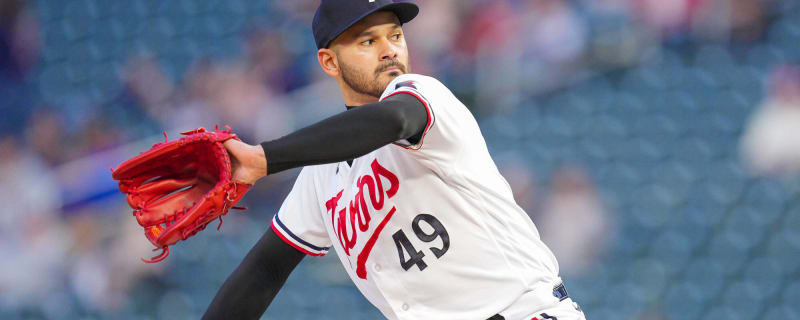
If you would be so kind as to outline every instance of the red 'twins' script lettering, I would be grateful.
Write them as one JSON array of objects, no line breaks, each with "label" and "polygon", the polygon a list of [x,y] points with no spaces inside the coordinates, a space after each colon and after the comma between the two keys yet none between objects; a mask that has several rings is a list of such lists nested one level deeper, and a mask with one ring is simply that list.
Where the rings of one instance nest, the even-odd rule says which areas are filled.
[{"label": "red 'twins' script lettering", "polygon": [[[399,188],[399,180],[396,175],[384,167],[376,159],[371,163],[372,175],[367,174],[359,178],[356,183],[358,190],[353,199],[349,201],[349,205],[337,211],[338,203],[343,194],[343,190],[326,202],[327,211],[331,214],[331,220],[332,226],[345,253],[350,256],[350,250],[355,247],[359,233],[364,233],[369,230],[371,219],[371,212],[379,211],[384,208],[385,197],[392,198],[397,192]],[[362,250],[358,253],[356,273],[359,278],[366,279],[367,274],[365,265],[371,251],[380,233],[396,210],[394,205],[383,218],[369,237]],[[384,188],[384,179],[388,181],[388,188]],[[370,194],[368,203],[365,193]]]}]

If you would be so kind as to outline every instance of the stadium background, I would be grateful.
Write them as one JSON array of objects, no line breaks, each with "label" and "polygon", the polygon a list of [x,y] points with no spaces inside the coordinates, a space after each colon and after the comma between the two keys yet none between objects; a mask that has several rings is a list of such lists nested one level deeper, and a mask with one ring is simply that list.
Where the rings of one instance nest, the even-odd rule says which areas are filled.
[{"label": "stadium background", "polygon": [[[797,162],[766,159],[757,132],[748,144],[751,117],[778,101],[786,109],[799,108],[800,76],[794,64],[800,60],[800,6],[797,1],[743,0],[420,0],[421,15],[406,27],[414,72],[436,76],[466,102],[478,119],[492,153],[516,194],[560,259],[568,291],[592,319],[800,319],[800,182]],[[318,70],[310,25],[316,1],[257,1],[129,0],[32,1],[4,0],[0,3],[0,172],[0,319],[197,319],[224,280],[259,237],[289,189],[297,170],[266,178],[244,200],[251,210],[227,214],[221,233],[211,229],[175,246],[164,263],[143,265],[138,259],[153,254],[110,176],[109,168],[161,139],[164,129],[172,136],[185,129],[228,123],[250,143],[278,137],[344,109],[337,87]],[[378,319],[381,315],[354,289],[335,256],[304,259],[265,315],[265,319]],[[800,121],[765,126],[783,132],[777,159],[800,152]]]}]

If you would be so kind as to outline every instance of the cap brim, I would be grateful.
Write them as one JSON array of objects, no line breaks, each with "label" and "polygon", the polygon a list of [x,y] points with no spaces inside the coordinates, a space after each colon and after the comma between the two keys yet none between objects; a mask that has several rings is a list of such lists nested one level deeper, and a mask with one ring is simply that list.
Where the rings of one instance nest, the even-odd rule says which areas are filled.
[{"label": "cap brim", "polygon": [[323,47],[328,48],[333,41],[346,30],[359,22],[371,14],[380,11],[390,11],[396,14],[401,24],[405,24],[415,18],[419,12],[419,8],[416,4],[409,2],[398,2],[379,7],[367,12],[350,24],[346,26],[341,30],[337,30],[335,37],[326,43]]}]

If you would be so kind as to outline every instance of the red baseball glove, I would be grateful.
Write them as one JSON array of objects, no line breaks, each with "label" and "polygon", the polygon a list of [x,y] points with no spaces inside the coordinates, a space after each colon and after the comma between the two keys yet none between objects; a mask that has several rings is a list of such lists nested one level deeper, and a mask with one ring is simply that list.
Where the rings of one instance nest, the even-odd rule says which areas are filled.
[{"label": "red baseball glove", "polygon": [[165,259],[169,253],[169,246],[194,235],[205,228],[210,222],[218,218],[220,223],[217,229],[221,228],[222,218],[230,208],[245,209],[234,206],[249,189],[251,185],[231,180],[231,161],[228,153],[223,144],[228,139],[239,139],[227,126],[227,130],[208,132],[203,128],[181,133],[184,137],[171,142],[167,141],[165,132],[165,142],[155,144],[152,148],[121,164],[116,170],[112,169],[112,177],[119,182],[120,191],[127,194],[127,199],[139,224],[144,227],[144,233],[149,241],[163,251],[157,256],[143,262],[152,263]]}]

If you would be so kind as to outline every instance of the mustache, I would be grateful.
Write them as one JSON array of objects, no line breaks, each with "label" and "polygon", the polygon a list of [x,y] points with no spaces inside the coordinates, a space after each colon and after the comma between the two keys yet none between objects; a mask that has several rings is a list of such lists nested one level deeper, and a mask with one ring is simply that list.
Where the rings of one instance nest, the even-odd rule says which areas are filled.
[{"label": "mustache", "polygon": [[399,69],[404,73],[406,73],[406,67],[398,60],[389,60],[387,61],[381,62],[381,63],[376,69],[375,73],[378,74],[384,71],[389,68],[393,67],[397,67]]}]

